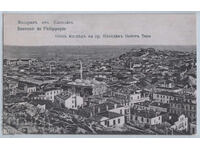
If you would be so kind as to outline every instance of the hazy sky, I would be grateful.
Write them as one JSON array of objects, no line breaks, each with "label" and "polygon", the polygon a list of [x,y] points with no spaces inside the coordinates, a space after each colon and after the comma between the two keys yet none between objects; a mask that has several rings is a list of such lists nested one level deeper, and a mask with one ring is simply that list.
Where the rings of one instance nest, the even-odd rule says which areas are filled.
[{"label": "hazy sky", "polygon": [[[196,45],[196,18],[195,14],[128,14],[122,14],[47,14],[4,14],[4,45],[23,45],[27,46],[50,45]],[[102,36],[104,34],[115,34],[122,35],[126,34],[133,35],[139,35],[144,34],[151,35],[151,38],[103,38],[99,39],[79,38],[55,38],[55,35],[69,36],[70,35],[88,35],[92,35],[97,34]],[[65,27],[67,31],[17,31],[17,27],[46,27]],[[73,22],[73,24],[61,25],[54,25],[53,22],[55,21]],[[18,21],[24,22],[37,21],[37,25],[32,25],[18,24]],[[50,24],[43,25],[40,23],[43,21],[48,21]]]}]

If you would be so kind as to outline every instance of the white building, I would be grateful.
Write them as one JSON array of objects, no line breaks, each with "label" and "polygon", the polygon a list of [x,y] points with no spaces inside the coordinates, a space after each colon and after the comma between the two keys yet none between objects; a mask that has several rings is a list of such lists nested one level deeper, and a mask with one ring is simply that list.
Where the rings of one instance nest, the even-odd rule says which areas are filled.
[{"label": "white building", "polygon": [[116,127],[123,126],[125,122],[125,118],[124,116],[114,112],[110,112],[108,111],[106,112],[105,112],[91,118],[94,121],[100,124],[105,127]]},{"label": "white building", "polygon": [[24,87],[25,92],[27,93],[31,93],[36,92],[36,86],[32,85],[28,85]]},{"label": "white building", "polygon": [[138,90],[130,94],[130,105],[132,106],[136,103],[138,103],[148,101],[150,100],[149,96],[150,95],[145,92],[140,90]]},{"label": "white building", "polygon": [[64,92],[62,93],[61,94],[56,96],[55,99],[56,103],[57,103],[61,106],[63,106],[69,109],[77,109],[82,107],[83,105],[83,98],[81,96],[69,93]]},{"label": "white building", "polygon": [[162,115],[155,113],[157,112],[152,111],[140,110],[142,111],[136,110],[135,111],[131,113],[131,119],[134,123],[139,124],[141,124],[146,125],[144,124],[150,125],[154,125],[161,124],[162,122]]},{"label": "white building", "polygon": [[174,125],[171,126],[171,130],[172,129],[179,131],[188,131],[188,119],[185,115],[181,115],[178,117],[178,121],[175,122]]},{"label": "white building", "polygon": [[83,106],[83,98],[74,94],[72,95],[67,99],[65,101],[65,107],[71,109],[77,109]]},{"label": "white building", "polygon": [[159,92],[153,93],[153,100],[157,102],[164,103],[170,103],[170,101],[173,101],[177,95],[176,93],[164,91]]},{"label": "white building", "polygon": [[59,88],[49,88],[51,89],[46,89],[44,90],[45,94],[45,95],[44,99],[47,100],[52,100],[50,101],[54,102],[55,96],[56,96],[62,93],[63,91],[63,89]]}]

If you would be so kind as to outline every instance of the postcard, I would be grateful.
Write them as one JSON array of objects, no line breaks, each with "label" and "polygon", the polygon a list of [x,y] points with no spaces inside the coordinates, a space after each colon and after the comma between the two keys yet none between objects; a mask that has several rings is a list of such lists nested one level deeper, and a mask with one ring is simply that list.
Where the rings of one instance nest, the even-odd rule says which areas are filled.
[{"label": "postcard", "polygon": [[17,13],[7,12],[2,15],[3,53],[3,86],[2,135],[120,135],[164,135],[182,135],[193,136],[197,134],[197,41],[196,13],[192,12],[182,13],[116,13],[107,12],[103,13],[81,13],[77,12],[71,13]]}]

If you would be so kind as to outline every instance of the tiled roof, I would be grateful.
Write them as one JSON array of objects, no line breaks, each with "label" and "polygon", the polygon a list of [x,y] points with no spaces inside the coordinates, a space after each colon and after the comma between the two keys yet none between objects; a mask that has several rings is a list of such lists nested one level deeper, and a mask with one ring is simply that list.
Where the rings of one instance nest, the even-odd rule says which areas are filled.
[{"label": "tiled roof", "polygon": [[113,112],[109,112],[107,111],[98,115],[111,119],[116,118],[123,116],[123,115]]}]

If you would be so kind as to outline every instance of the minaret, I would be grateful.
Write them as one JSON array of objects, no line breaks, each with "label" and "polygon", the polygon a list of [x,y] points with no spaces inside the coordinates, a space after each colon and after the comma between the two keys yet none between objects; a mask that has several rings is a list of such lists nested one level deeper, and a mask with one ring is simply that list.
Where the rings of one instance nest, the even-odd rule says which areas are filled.
[{"label": "minaret", "polygon": [[83,75],[81,74],[83,74],[82,61],[80,59],[80,79],[82,80],[83,79]]}]

